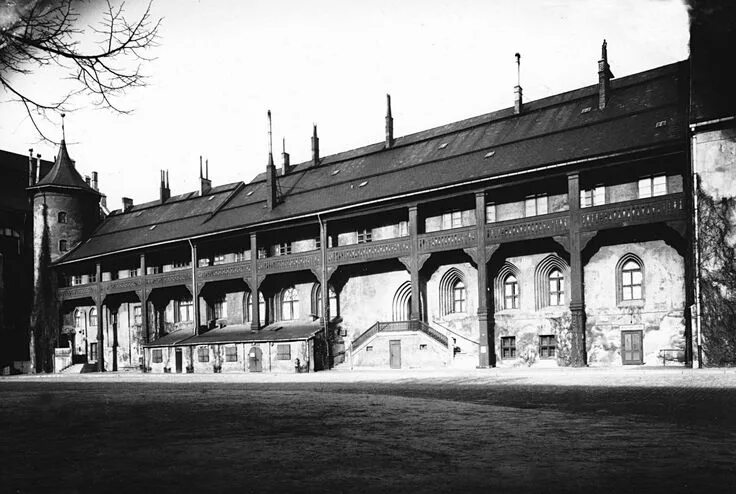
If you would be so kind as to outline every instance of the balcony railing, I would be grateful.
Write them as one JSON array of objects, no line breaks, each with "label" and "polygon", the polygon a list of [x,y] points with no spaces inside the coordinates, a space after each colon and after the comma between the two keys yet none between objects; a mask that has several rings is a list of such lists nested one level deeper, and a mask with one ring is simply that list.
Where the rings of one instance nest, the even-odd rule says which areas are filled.
[{"label": "balcony railing", "polygon": [[409,238],[405,237],[395,239],[391,239],[365,243],[340,246],[328,249],[327,256],[327,263],[333,265],[350,264],[405,256],[411,254],[411,244]]},{"label": "balcony railing", "polygon": [[79,299],[93,296],[97,291],[97,284],[95,283],[76,286],[59,288],[57,292],[60,300],[66,300]]},{"label": "balcony railing", "polygon": [[239,261],[241,262],[225,263],[212,266],[197,268],[197,279],[204,282],[231,279],[247,277],[251,272],[251,265],[250,261]]},{"label": "balcony railing", "polygon": [[257,267],[259,273],[267,274],[272,273],[306,270],[317,267],[321,265],[321,257],[319,251],[310,251],[303,253],[299,253],[270,257],[259,259]]},{"label": "balcony railing", "polygon": [[476,245],[476,227],[470,227],[460,228],[449,230],[443,230],[419,235],[418,240],[419,252],[433,252],[467,248],[472,247]]},{"label": "balcony railing", "polygon": [[129,277],[131,278],[120,279],[103,282],[103,288],[106,293],[120,293],[132,291],[135,291],[143,287],[143,278],[137,277]]},{"label": "balcony railing", "polygon": [[148,275],[145,278],[146,287],[151,289],[185,284],[191,282],[191,268],[186,269],[180,269],[167,272]]},{"label": "balcony railing", "polygon": [[564,234],[568,231],[569,212],[561,212],[544,215],[492,223],[489,223],[486,228],[486,241],[490,243],[499,243],[540,238]]},{"label": "balcony railing", "polygon": [[594,230],[675,220],[684,218],[684,193],[677,193],[663,196],[609,204],[588,208],[581,210],[582,227],[586,230]]},{"label": "balcony railing", "polygon": [[446,347],[448,346],[448,340],[447,336],[441,333],[422,321],[416,320],[411,320],[407,321],[377,322],[354,340],[351,344],[351,351],[356,350],[366,343],[375,335],[380,332],[422,332],[439,343]]}]

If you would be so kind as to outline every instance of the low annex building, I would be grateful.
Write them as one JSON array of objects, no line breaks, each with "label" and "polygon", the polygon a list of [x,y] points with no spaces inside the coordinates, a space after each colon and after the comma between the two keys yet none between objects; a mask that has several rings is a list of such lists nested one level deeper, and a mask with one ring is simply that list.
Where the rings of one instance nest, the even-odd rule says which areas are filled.
[{"label": "low annex building", "polygon": [[[278,170],[270,152],[265,172],[250,182],[212,186],[208,170],[200,168],[201,190],[172,196],[166,171],[161,174],[160,198],[138,206],[127,200],[90,233],[76,238],[66,253],[54,238],[53,262],[65,285],[58,289],[65,335],[77,359],[95,363],[101,369],[140,368],[154,372],[237,372],[317,370],[335,366],[393,368],[437,366],[586,365],[655,365],[692,363],[690,207],[688,112],[688,62],[680,62],[614,80],[604,44],[597,84],[531,102],[523,102],[518,86],[516,106],[407,136],[394,137],[390,98],[387,109],[385,141],[331,156],[320,156],[316,125],[312,134],[312,160],[292,166],[286,153]],[[50,218],[80,214],[61,203],[47,204]],[[84,196],[77,190],[66,192],[71,199]],[[62,159],[54,167],[74,166]]]}]

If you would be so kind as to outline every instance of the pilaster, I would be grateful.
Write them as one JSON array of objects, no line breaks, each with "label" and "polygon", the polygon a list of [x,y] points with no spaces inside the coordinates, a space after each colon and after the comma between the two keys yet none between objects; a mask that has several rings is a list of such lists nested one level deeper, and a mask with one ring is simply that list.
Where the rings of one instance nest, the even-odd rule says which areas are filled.
[{"label": "pilaster", "polygon": [[495,366],[495,333],[493,313],[490,309],[489,294],[487,275],[487,256],[485,240],[486,220],[486,207],[485,192],[479,192],[475,194],[476,208],[475,212],[477,233],[476,234],[475,259],[477,270],[478,317],[479,331],[479,359],[478,366],[482,368]]}]

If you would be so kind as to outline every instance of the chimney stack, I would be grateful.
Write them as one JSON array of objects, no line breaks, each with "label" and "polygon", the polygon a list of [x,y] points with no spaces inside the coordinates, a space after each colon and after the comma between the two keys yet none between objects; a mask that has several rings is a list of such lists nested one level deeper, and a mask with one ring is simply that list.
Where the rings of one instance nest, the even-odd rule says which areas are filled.
[{"label": "chimney stack", "polygon": [[267,114],[268,118],[268,124],[269,150],[266,174],[267,190],[267,206],[269,210],[273,210],[277,204],[277,181],[276,170],[273,159],[272,144],[272,131],[271,112],[269,109]]},{"label": "chimney stack", "polygon": [[520,114],[522,110],[523,106],[523,95],[522,88],[520,84],[520,52],[515,54],[517,66],[517,84],[514,89],[515,100],[514,103],[514,114]]},{"label": "chimney stack", "polygon": [[208,176],[208,159],[206,162],[206,166],[204,175],[203,176],[202,161],[202,157],[200,154],[200,195],[203,196],[209,193],[211,189],[211,181]]},{"label": "chimney stack", "polygon": [[123,208],[123,212],[126,212],[130,210],[133,206],[133,198],[123,197],[122,200]]},{"label": "chimney stack", "polygon": [[312,161],[314,166],[318,165],[320,160],[319,147],[319,139],[317,133],[317,125],[313,123],[313,135],[311,139],[312,141]]},{"label": "chimney stack", "polygon": [[160,170],[160,200],[162,204],[170,198],[170,190],[167,181],[167,175],[164,170]]},{"label": "chimney stack", "polygon": [[386,140],[385,144],[387,148],[392,147],[394,143],[393,124],[392,112],[391,107],[391,98],[390,94],[387,94],[387,111],[385,119],[386,121]]},{"label": "chimney stack", "polygon": [[84,179],[87,185],[91,187],[91,181],[90,176],[86,175],[85,174]]},{"label": "chimney stack", "polygon": [[40,153],[36,155],[35,182],[36,183],[40,182],[41,168],[41,155]]},{"label": "chimney stack", "polygon": [[599,109],[603,110],[606,106],[610,97],[610,79],[614,77],[610,69],[607,58],[607,43],[604,38],[602,46],[602,54],[601,59],[598,63],[599,86]]},{"label": "chimney stack", "polygon": [[286,138],[282,139],[282,162],[283,164],[282,175],[286,175],[290,170],[291,169],[290,164],[290,157],[289,153],[286,152],[285,147],[285,139]]},{"label": "chimney stack", "polygon": [[98,172],[94,171],[92,173],[91,183],[91,187],[96,191],[99,191],[98,182]]},{"label": "chimney stack", "polygon": [[29,172],[28,181],[28,186],[34,186],[36,182],[35,181],[36,173],[35,164],[33,158],[33,149],[31,148],[29,149],[28,174]]}]

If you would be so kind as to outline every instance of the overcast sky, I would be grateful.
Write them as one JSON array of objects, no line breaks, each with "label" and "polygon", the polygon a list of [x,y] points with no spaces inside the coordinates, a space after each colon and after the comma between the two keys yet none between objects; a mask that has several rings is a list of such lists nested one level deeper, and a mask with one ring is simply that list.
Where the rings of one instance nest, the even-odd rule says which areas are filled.
[{"label": "overcast sky", "polygon": [[[513,105],[513,87],[516,82],[515,51],[522,54],[521,76],[525,102],[596,82],[601,41],[608,39],[609,62],[615,76],[619,77],[688,58],[688,25],[686,8],[681,1],[655,0],[524,1],[518,0],[374,0],[362,2],[341,0],[279,1],[154,0],[153,15],[164,18],[159,46],[151,54],[157,58],[143,69],[150,75],[147,87],[130,92],[120,104],[136,110],[126,117],[88,106],[65,118],[70,153],[83,175],[97,170],[111,209],[119,208],[121,196],[133,197],[136,204],[158,198],[159,168],[169,169],[173,195],[197,189],[199,154],[208,158],[213,185],[249,180],[265,168],[267,157],[267,109],[272,109],[278,165],[283,136],[293,164],[310,159],[310,139],[313,121],[318,124],[322,156],[383,140],[386,93],[391,93],[396,137]],[[21,106],[3,101],[0,117],[0,148],[25,154],[30,146],[50,160],[56,152],[52,145],[40,142]],[[38,95],[53,90],[59,74],[38,74],[17,83]],[[90,23],[101,10],[97,7],[86,14]],[[52,136],[60,136],[60,128],[48,124]]]}]

